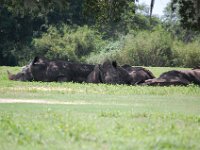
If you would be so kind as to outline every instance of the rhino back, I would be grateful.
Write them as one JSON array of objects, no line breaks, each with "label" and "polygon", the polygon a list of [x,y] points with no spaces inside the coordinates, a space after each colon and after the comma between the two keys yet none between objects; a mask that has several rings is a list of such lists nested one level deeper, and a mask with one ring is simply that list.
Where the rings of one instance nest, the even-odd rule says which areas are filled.
[{"label": "rhino back", "polygon": [[181,71],[187,78],[190,82],[196,84],[200,85],[200,69],[197,69],[193,70],[187,70]]},{"label": "rhino back", "polygon": [[87,78],[87,76],[91,73],[94,68],[94,65],[84,64],[72,62],[62,61],[52,61],[49,66],[47,71],[48,77],[52,80],[57,80],[57,79],[62,77],[65,78],[66,81],[81,82],[86,82]]}]

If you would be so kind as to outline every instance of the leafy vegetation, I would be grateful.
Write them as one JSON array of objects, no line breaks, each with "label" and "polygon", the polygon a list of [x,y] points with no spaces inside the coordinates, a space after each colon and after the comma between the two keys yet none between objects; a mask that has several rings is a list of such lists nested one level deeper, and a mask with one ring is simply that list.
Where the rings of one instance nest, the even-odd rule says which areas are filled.
[{"label": "leafy vegetation", "polygon": [[[192,67],[198,65],[199,58],[197,57],[199,44],[199,33],[196,27],[198,20],[198,2],[194,0],[187,9],[185,1],[177,1],[176,6],[180,6],[180,10],[174,11],[170,4],[166,7],[165,15],[161,18],[154,16],[149,21],[149,7],[133,1],[127,0],[114,0],[110,1],[104,0],[101,1],[77,0],[58,1],[52,0],[46,5],[44,0],[36,1],[8,1],[2,0],[0,8],[0,39],[0,65],[24,65],[36,55],[43,55],[49,58],[57,58],[76,61],[97,63],[107,58],[119,60],[120,63],[128,63],[132,65],[163,66],[181,66]],[[193,5],[195,1],[195,13],[191,12]],[[189,21],[188,16],[193,15],[192,19]],[[184,14],[187,18],[184,22]],[[183,22],[187,23],[185,28]],[[191,52],[186,52],[189,48]]]},{"label": "leafy vegetation", "polygon": [[80,27],[76,28],[69,28],[71,27],[64,25],[62,25],[58,27],[57,28],[53,26],[49,27],[47,33],[43,34],[41,38],[37,39],[34,39],[33,44],[35,48],[35,52],[34,52],[33,56],[38,55],[45,56],[49,58],[56,58],[68,60],[73,61],[84,61],[84,58],[92,52],[97,52],[105,43],[102,39],[102,37],[94,30],[89,29],[87,26]]},{"label": "leafy vegetation", "polygon": [[194,67],[200,65],[199,49],[200,43],[198,38],[191,41],[193,42],[186,43],[180,40],[172,40],[171,34],[163,29],[162,27],[158,27],[153,31],[140,31],[139,33],[131,32],[125,36],[121,37],[118,41],[115,42],[111,41],[107,46],[102,48],[102,50],[96,53],[93,53],[85,60],[89,63],[100,63],[107,59],[117,60],[121,64],[126,64],[148,66],[171,66]]},{"label": "leafy vegetation", "polygon": [[[170,7],[173,13],[174,11],[178,12],[181,27],[191,30],[200,30],[199,25],[200,27],[200,4],[199,0],[171,0],[170,5],[171,5]],[[151,0],[150,17],[152,14],[153,9],[155,1],[157,0]]]}]

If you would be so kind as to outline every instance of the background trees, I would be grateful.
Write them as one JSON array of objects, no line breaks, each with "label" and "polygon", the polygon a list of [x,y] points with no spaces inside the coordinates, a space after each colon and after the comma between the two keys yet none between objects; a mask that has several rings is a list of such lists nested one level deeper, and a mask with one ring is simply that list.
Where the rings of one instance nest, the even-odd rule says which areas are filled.
[{"label": "background trees", "polygon": [[[188,29],[192,30],[196,30],[200,31],[200,1],[198,0],[171,0],[171,7],[172,11],[174,11],[178,10],[178,12],[180,16],[180,22],[182,27]],[[156,0],[151,0],[151,3],[150,16],[152,15],[153,7]]]},{"label": "background trees", "polygon": [[[175,58],[180,56],[180,45],[189,44],[194,50],[193,41],[198,47],[199,17],[199,0],[174,0],[166,7],[165,15],[161,18],[153,16],[150,23],[148,10],[153,9],[153,0],[151,7],[142,5],[134,0],[75,0],[52,0],[48,1],[44,0],[9,0],[0,0],[1,5],[0,10],[0,65],[22,65],[26,63],[36,55],[43,55],[50,58],[58,58],[76,61],[85,61],[95,63],[101,61],[107,57],[118,60],[122,63],[128,63],[140,65],[180,65],[191,66],[197,63],[199,59],[195,60],[195,63],[185,63],[179,59]],[[156,58],[161,61],[155,63],[142,59],[142,55],[157,52]],[[155,37],[163,33],[161,40]],[[154,45],[151,44],[154,40]]]}]

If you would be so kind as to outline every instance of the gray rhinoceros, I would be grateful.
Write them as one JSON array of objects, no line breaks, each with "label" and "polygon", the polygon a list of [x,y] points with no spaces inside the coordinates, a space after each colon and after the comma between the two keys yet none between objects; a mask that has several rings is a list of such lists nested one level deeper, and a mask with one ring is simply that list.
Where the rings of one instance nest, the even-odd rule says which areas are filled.
[{"label": "gray rhinoceros", "polygon": [[137,85],[142,83],[146,81],[145,80],[151,79],[155,78],[155,77],[151,71],[145,68],[141,67],[135,67],[125,64],[126,65],[122,65],[122,69],[123,68],[128,72],[131,77],[131,84],[133,85]]},{"label": "gray rhinoceros", "polygon": [[103,64],[99,64],[95,66],[94,70],[90,73],[87,79],[87,82],[90,83],[98,83],[115,84],[126,84],[130,85],[131,83],[131,77],[127,71],[123,68],[117,65],[116,61],[114,61],[106,60]]},{"label": "gray rhinoceros", "polygon": [[86,64],[79,63],[66,61],[58,60],[49,60],[45,58],[41,57],[35,57],[32,62],[28,65],[20,72],[14,75],[10,73],[9,74],[9,78],[10,80],[29,81],[34,81],[53,82],[86,82],[86,80],[89,74],[93,71],[94,67],[94,65]]},{"label": "gray rhinoceros", "polygon": [[191,84],[193,84],[200,85],[200,67],[198,67],[191,70],[174,70],[166,72],[160,75],[158,78],[146,80],[143,84],[143,85],[147,85],[156,86],[156,85],[161,86],[180,85],[185,86]]}]

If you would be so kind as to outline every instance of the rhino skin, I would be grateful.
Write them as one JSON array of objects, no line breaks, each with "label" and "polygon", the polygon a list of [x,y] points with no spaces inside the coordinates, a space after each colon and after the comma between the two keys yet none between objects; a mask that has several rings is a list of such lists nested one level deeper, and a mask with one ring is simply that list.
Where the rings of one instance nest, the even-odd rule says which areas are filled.
[{"label": "rhino skin", "polygon": [[86,82],[88,76],[94,69],[94,65],[78,63],[77,62],[73,62],[58,60],[49,60],[43,57],[36,56],[33,60],[27,67],[20,72],[14,75],[15,74],[8,73],[8,76],[10,80],[27,81],[33,81],[52,82],[77,82],[81,83],[82,82]]},{"label": "rhino skin", "polygon": [[131,84],[133,85],[137,85],[145,82],[145,80],[151,79],[155,78],[155,77],[151,71],[145,68],[141,67],[135,67],[126,64],[121,67],[123,68],[128,72],[131,77]]},{"label": "rhino skin", "polygon": [[126,84],[130,85],[131,83],[131,78],[127,71],[123,68],[117,65],[116,61],[114,61],[106,60],[103,64],[99,64],[95,66],[94,70],[89,74],[87,81],[89,83],[97,83],[114,84]]},{"label": "rhino skin", "polygon": [[160,86],[166,86],[175,85],[186,86],[190,84],[193,84],[200,85],[200,69],[199,67],[188,70],[174,70],[166,72],[160,75],[158,78],[146,80],[143,85]]},{"label": "rhino skin", "polygon": [[13,74],[8,71],[7,70],[9,80],[22,81],[33,81],[33,77],[30,71],[30,65],[30,64],[23,67],[22,68],[21,72],[17,73],[18,74]]}]

